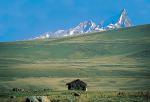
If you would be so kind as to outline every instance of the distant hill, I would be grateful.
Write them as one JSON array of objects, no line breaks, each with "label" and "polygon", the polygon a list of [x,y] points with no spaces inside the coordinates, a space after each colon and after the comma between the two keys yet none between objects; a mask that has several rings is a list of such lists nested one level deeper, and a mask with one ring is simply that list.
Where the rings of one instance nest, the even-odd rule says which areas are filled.
[{"label": "distant hill", "polygon": [[142,25],[144,26],[139,26],[135,27],[127,28],[120,29],[97,33],[93,33],[85,35],[81,35],[74,37],[70,37],[62,38],[55,40],[51,40],[47,39],[43,40],[23,41],[13,42],[4,43],[0,43],[0,58],[2,59],[6,59],[8,58],[12,60],[12,61],[18,58],[18,60],[21,58],[27,59],[27,62],[34,61],[42,60],[61,59],[76,59],[93,58],[106,56],[110,56],[125,55],[123,56],[139,53],[146,50],[146,52],[150,50],[149,48],[150,38],[150,25]]},{"label": "distant hill", "polygon": [[[90,33],[86,35],[81,35],[73,37],[68,37],[55,40],[46,39],[40,40],[26,41],[10,42],[0,43],[0,78],[2,83],[0,83],[0,87],[4,89],[15,86],[24,87],[44,87],[49,87],[60,90],[64,90],[64,83],[73,78],[80,78],[86,81],[89,85],[89,90],[98,90],[99,88],[105,90],[124,90],[128,89],[137,90],[150,90],[150,85],[147,83],[150,83],[150,68],[149,70],[150,64],[150,25],[143,25],[129,28],[124,28],[116,30],[112,30],[98,33]],[[45,82],[46,84],[38,82],[34,80],[39,80],[40,77],[56,78],[56,84],[50,82],[53,80],[45,79],[40,81],[50,80]]]}]

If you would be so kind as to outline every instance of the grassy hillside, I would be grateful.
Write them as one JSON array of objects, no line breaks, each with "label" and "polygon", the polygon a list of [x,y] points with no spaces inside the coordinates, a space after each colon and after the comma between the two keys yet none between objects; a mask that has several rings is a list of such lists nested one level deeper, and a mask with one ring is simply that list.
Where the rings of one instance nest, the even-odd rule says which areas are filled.
[{"label": "grassy hillside", "polygon": [[[149,102],[150,98],[150,94],[147,92],[139,93],[141,92],[121,92],[111,91],[103,92],[97,91],[91,92],[87,91],[89,92],[69,91],[58,91],[54,92],[48,91],[50,92],[30,93],[31,94],[27,93],[16,93],[17,98],[13,98],[7,97],[9,98],[4,97],[0,97],[0,102],[26,102],[26,97],[30,96],[30,95],[32,96],[33,94],[39,96],[39,95],[43,95],[48,96],[47,98],[52,101],[49,102]],[[73,95],[73,93],[80,93],[80,96],[78,97]],[[27,95],[27,96],[24,95],[28,94]],[[123,94],[118,94],[121,93]],[[43,101],[46,102],[48,101]]]},{"label": "grassy hillside", "polygon": [[19,87],[27,89],[48,88],[55,90],[66,90],[65,83],[66,83],[74,79],[79,78],[87,82],[89,90],[110,90],[108,91],[117,90],[150,90],[150,29],[150,25],[144,25],[135,27],[96,33],[91,33],[91,34],[54,40],[44,40],[26,41],[10,42],[0,43],[0,92],[3,92],[14,87]]}]

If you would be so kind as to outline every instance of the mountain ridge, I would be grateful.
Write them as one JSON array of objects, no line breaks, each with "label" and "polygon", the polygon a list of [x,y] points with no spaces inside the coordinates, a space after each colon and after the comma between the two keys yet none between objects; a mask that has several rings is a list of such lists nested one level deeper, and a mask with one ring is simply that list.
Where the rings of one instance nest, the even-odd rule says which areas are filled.
[{"label": "mountain ridge", "polygon": [[38,39],[53,38],[59,38],[69,36],[79,35],[93,32],[99,32],[115,29],[127,27],[129,27],[133,26],[133,25],[130,19],[129,19],[127,11],[124,8],[119,15],[115,16],[104,21],[103,23],[97,24],[91,20],[82,22],[80,23],[76,26],[72,28],[65,30],[58,30],[55,32],[48,32],[44,33],[37,37],[33,38],[34,39]]}]

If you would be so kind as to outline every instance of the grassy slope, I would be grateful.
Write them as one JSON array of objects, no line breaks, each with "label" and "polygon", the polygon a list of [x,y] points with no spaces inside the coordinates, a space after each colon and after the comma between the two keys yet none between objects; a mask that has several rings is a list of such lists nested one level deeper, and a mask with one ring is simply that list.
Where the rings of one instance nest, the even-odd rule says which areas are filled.
[{"label": "grassy slope", "polygon": [[[28,96],[32,96],[33,94],[37,96],[42,95],[42,96],[44,95],[49,97],[47,98],[51,100],[51,102],[149,102],[150,98],[150,94],[149,94],[146,92],[142,93],[138,92],[122,92],[124,93],[119,95],[119,92],[112,91],[102,92],[98,91],[94,92],[88,92],[90,91],[86,92],[72,91],[61,91],[53,92],[49,91],[49,92],[27,93],[14,93],[12,94],[16,96],[16,98],[12,99],[14,98],[6,97],[0,97],[0,102],[25,102],[26,97]],[[80,97],[77,97],[72,94],[74,93],[79,93],[81,94]]]},{"label": "grassy slope", "polygon": [[80,78],[87,82],[89,90],[150,90],[150,68],[150,24],[141,26],[130,28],[115,30],[106,32],[96,33],[74,37],[70,37],[56,40],[46,40],[28,41],[14,42],[4,43],[0,43],[0,88],[1,92],[6,89],[9,89],[13,87],[34,88],[49,88],[57,90],[65,90],[65,83],[74,79]]}]

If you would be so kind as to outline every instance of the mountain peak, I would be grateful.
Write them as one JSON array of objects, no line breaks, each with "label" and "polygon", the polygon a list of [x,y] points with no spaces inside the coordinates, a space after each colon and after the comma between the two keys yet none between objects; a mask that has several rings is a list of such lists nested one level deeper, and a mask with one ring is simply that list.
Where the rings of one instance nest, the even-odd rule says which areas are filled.
[{"label": "mountain peak", "polygon": [[133,25],[131,22],[130,18],[129,18],[126,10],[124,8],[121,13],[120,17],[117,23],[120,27],[129,27]]},{"label": "mountain peak", "polygon": [[123,9],[120,14],[120,18],[122,15],[127,16],[128,16],[126,9]]},{"label": "mountain peak", "polygon": [[122,11],[122,13],[127,13],[126,9],[124,8]]},{"label": "mountain peak", "polygon": [[86,21],[91,24],[93,23],[95,23],[91,20]]},{"label": "mountain peak", "polygon": [[102,27],[108,29],[113,29],[125,27],[129,27],[133,25],[131,22],[131,21],[128,16],[126,9],[123,9],[120,14],[108,19],[103,22]]},{"label": "mountain peak", "polygon": [[74,31],[85,32],[87,33],[88,32],[92,31],[96,26],[96,24],[91,20],[87,21],[85,21],[81,23],[77,26],[74,28],[73,29]]},{"label": "mountain peak", "polygon": [[36,39],[53,38],[58,38],[67,36],[71,36],[84,34],[92,32],[99,32],[108,30],[121,28],[126,27],[131,27],[133,25],[130,20],[127,13],[126,9],[123,9],[119,14],[115,16],[103,21],[98,25],[97,25],[91,20],[85,21],[80,23],[76,26],[72,28],[65,30],[56,30],[58,31],[51,33],[53,32],[49,32],[39,37],[36,37]]}]

